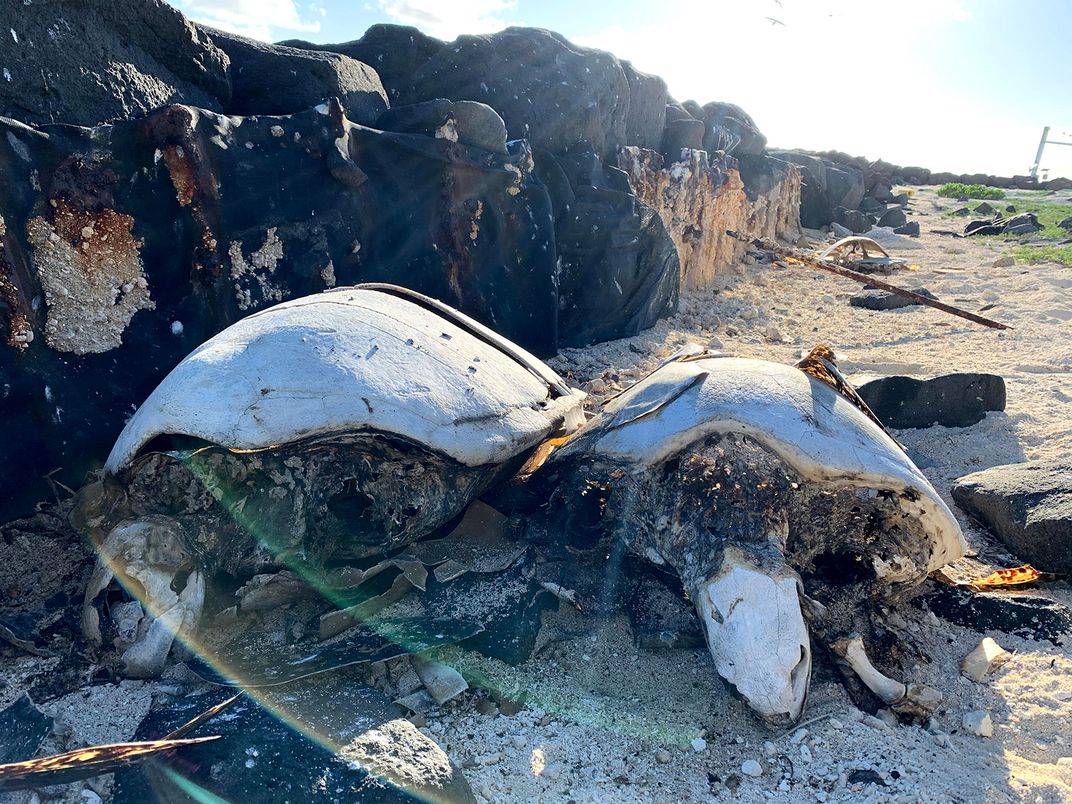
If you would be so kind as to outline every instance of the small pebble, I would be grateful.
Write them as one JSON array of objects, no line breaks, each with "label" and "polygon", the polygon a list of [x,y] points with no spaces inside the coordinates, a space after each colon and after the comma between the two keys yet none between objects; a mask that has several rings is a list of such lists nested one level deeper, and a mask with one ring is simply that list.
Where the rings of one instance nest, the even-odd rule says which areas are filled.
[{"label": "small pebble", "polygon": [[813,761],[813,757],[812,753],[810,749],[806,744],[801,744],[799,750],[799,752],[802,760],[807,763],[811,763]]},{"label": "small pebble", "polygon": [[661,749],[656,752],[655,756],[656,760],[659,764],[669,764],[672,759],[670,752],[664,749]]},{"label": "small pebble", "polygon": [[753,759],[748,759],[741,763],[741,772],[752,777],[760,777],[763,773],[763,769],[759,762]]},{"label": "small pebble", "polygon": [[511,741],[514,747],[519,749],[524,748],[527,744],[527,738],[520,735],[516,735],[511,738]]},{"label": "small pebble", "polygon": [[900,725],[896,715],[890,709],[881,709],[876,713],[876,717],[891,728],[895,729]]},{"label": "small pebble", "polygon": [[981,710],[964,713],[962,720],[962,725],[965,730],[980,737],[991,737],[993,734],[993,724],[989,713]]},{"label": "small pebble", "polygon": [[808,730],[805,728],[800,728],[793,733],[790,738],[790,742],[795,745],[799,745],[808,735]]},{"label": "small pebble", "polygon": [[698,753],[702,753],[706,749],[707,745],[706,741],[702,738],[697,737],[691,741],[691,746],[694,752]]},{"label": "small pebble", "polygon": [[545,778],[553,780],[558,779],[561,774],[562,770],[561,764],[556,762],[546,766],[540,775]]},{"label": "small pebble", "polygon": [[772,757],[776,756],[777,752],[777,748],[773,742],[769,741],[764,741],[764,751],[768,757]]},{"label": "small pebble", "polygon": [[496,765],[504,759],[502,752],[493,752],[476,758],[476,762],[481,765],[487,766]]}]

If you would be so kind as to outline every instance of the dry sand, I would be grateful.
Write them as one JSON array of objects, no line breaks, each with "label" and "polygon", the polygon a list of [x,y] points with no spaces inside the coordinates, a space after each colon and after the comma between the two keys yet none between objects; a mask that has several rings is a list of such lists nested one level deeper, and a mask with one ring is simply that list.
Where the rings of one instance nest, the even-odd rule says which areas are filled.
[{"label": "dry sand", "polygon": [[[1072,655],[1069,648],[992,633],[1015,656],[981,684],[959,677],[958,664],[983,634],[946,623],[913,606],[897,613],[913,659],[900,668],[902,680],[926,682],[942,691],[945,702],[929,728],[888,725],[855,709],[836,675],[821,667],[814,680],[802,730],[792,733],[771,732],[725,690],[704,651],[646,651],[635,648],[624,616],[597,623],[565,608],[546,618],[542,639],[548,646],[519,668],[455,651],[455,660],[499,689],[527,694],[527,707],[514,716],[478,712],[473,694],[428,717],[426,729],[461,764],[479,799],[493,801],[1063,801],[1072,799]],[[737,354],[792,363],[817,341],[829,342],[842,356],[846,371],[924,375],[960,370],[998,372],[1008,383],[1008,408],[969,428],[896,432],[946,499],[952,480],[965,473],[1005,462],[1068,456],[1072,440],[1072,269],[1054,264],[990,267],[1016,244],[941,237],[927,231],[959,225],[938,215],[949,203],[922,189],[912,199],[911,210],[923,229],[919,249],[892,252],[921,267],[891,278],[903,286],[925,286],[941,298],[974,311],[992,303],[986,314],[1013,325],[1011,332],[996,332],[924,307],[874,313],[848,306],[855,282],[806,269],[745,264],[725,273],[715,290],[685,293],[678,316],[637,337],[564,354],[551,363],[578,385],[598,379],[599,398],[636,379],[687,340]],[[69,726],[54,748],[129,738],[154,684],[74,693],[49,708]],[[961,519],[982,569],[1013,561],[968,521]],[[960,727],[964,712],[988,710],[996,727],[991,738],[976,737]],[[1062,581],[1045,592],[1072,604],[1072,588]],[[4,665],[13,693],[25,659]],[[74,785],[62,791],[67,801],[93,801]],[[763,772],[756,778],[740,772],[744,761],[757,760]],[[93,786],[107,797],[107,783]]]}]

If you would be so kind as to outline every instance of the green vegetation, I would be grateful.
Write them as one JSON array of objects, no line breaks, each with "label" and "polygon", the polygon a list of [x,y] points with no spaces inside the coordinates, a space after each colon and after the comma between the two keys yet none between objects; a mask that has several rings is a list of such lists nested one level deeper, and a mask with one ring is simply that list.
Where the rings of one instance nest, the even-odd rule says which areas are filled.
[{"label": "green vegetation", "polygon": [[1047,245],[1024,246],[1017,249],[1014,254],[1016,259],[1031,263],[1042,262],[1056,262],[1072,267],[1072,245],[1065,245],[1049,244]]},{"label": "green vegetation", "polygon": [[992,199],[1003,199],[1007,196],[1004,191],[1000,189],[977,184],[948,183],[941,186],[936,192],[938,196],[953,198]]}]

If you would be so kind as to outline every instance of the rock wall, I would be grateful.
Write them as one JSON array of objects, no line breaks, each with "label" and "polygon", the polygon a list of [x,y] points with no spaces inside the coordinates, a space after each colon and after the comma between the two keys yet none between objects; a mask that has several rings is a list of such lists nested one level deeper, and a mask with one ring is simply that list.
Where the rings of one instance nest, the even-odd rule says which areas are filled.
[{"label": "rock wall", "polygon": [[[747,248],[746,244],[724,235],[728,229],[760,236],[793,239],[799,235],[800,172],[794,165],[767,157],[752,157],[758,161],[743,171],[739,160],[695,150],[684,151],[682,160],[668,165],[659,153],[635,147],[625,147],[619,152],[619,167],[626,172],[637,197],[657,211],[678,250],[682,288],[706,288],[722,269],[737,262]],[[741,173],[750,178],[751,193]]]}]

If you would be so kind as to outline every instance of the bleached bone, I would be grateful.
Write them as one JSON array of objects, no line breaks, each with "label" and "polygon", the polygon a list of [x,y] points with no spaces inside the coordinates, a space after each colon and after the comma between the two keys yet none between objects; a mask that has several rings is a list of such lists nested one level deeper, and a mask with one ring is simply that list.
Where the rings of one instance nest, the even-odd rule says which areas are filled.
[{"label": "bleached bone", "polygon": [[753,709],[773,725],[782,725],[799,719],[807,696],[811,673],[811,653],[808,629],[802,615],[798,593],[800,581],[795,572],[784,565],[772,571],[760,567],[735,548],[729,547],[719,574],[702,583],[693,597],[717,671],[745,698]]},{"label": "bleached bone", "polygon": [[867,654],[862,638],[857,634],[837,640],[831,646],[832,651],[844,661],[870,690],[894,711],[904,715],[919,717],[934,712],[942,701],[942,696],[938,691],[925,685],[917,684],[906,685],[885,675],[872,664]]},{"label": "bleached bone", "polygon": [[86,590],[82,614],[82,630],[90,646],[99,647],[103,642],[96,605],[98,597],[117,576],[130,593],[137,597],[145,612],[139,624],[134,642],[123,651],[124,675],[137,678],[151,677],[160,674],[176,635],[190,632],[200,620],[205,596],[204,580],[200,572],[190,572],[180,593],[171,589],[176,575],[188,561],[181,530],[177,523],[166,517],[147,517],[146,519],[121,524],[112,530],[99,549],[99,559]]}]

